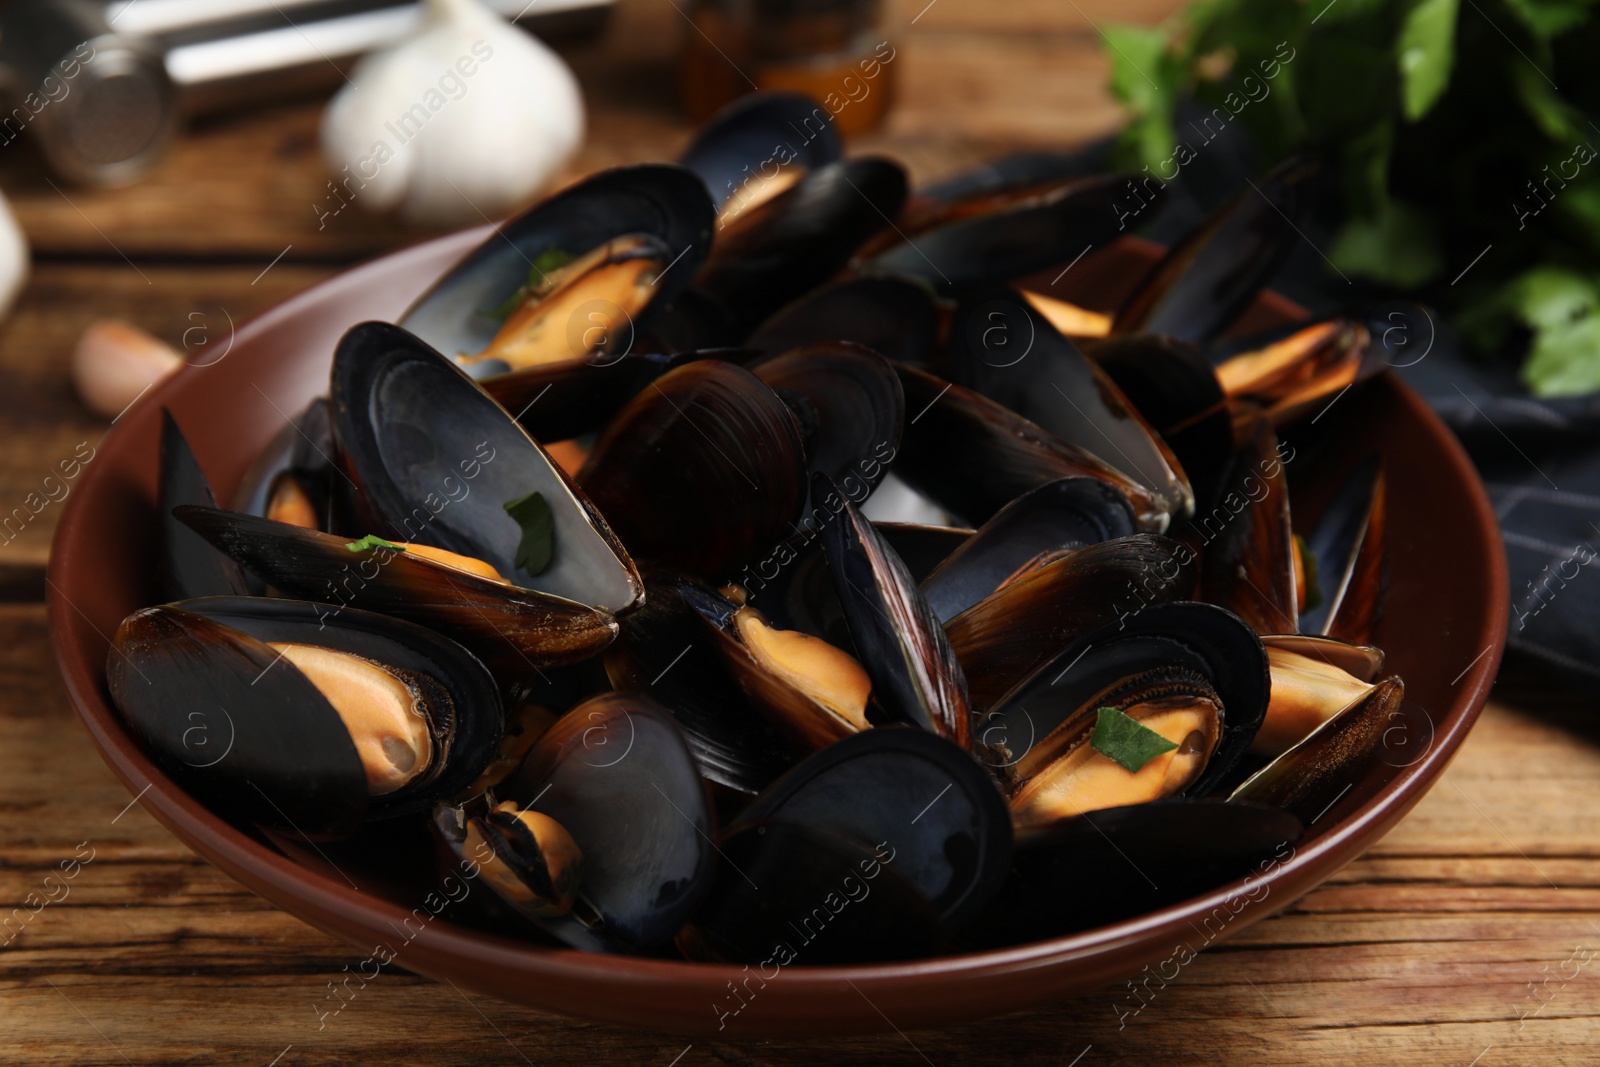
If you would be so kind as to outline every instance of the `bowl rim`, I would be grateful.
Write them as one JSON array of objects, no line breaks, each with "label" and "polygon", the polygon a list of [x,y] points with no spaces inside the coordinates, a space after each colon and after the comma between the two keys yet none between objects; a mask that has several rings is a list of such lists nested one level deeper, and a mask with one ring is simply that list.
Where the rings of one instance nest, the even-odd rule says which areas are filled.
[{"label": "bowl rim", "polygon": [[[1409,418],[1419,419],[1444,448],[1449,477],[1466,488],[1472,525],[1487,536],[1488,612],[1473,623],[1482,654],[1463,671],[1440,730],[1422,757],[1400,769],[1371,801],[1354,808],[1267,874],[1242,878],[1211,891],[1120,922],[1025,945],[895,963],[784,967],[782,984],[795,995],[774,1000],[767,1015],[742,1024],[741,1036],[816,1035],[815,1015],[828,1011],[828,1033],[880,1032],[896,1026],[871,996],[879,993],[904,1006],[899,1021],[932,1026],[1023,1007],[1065,990],[1113,982],[1131,971],[1120,951],[1144,945],[1144,958],[1159,959],[1148,946],[1169,944],[1197,920],[1238,899],[1252,883],[1269,886],[1272,905],[1242,909],[1218,938],[1232,935],[1287,906],[1359,855],[1416,804],[1446,768],[1482,710],[1504,649],[1509,616],[1509,580],[1499,527],[1482,482],[1458,441],[1413,390],[1388,372],[1368,385],[1391,390]],[[257,894],[339,940],[355,945],[350,930],[399,930],[420,911],[357,890],[273,850],[203,807],[162,771],[123,728],[104,688],[103,664],[91,662],[63,620],[77,609],[64,590],[87,547],[83,501],[100,492],[111,464],[88,464],[55,532],[46,575],[50,640],[70,699],[101,757],[139,802],[183,842]],[[443,922],[429,922],[404,947],[404,968],[571,1015],[688,1034],[715,1033],[707,1022],[665,1016],[663,1006],[681,1001],[688,986],[714,1004],[735,981],[750,978],[749,967],[599,954],[549,947]],[[424,241],[340,272],[288,298],[238,327],[238,337],[261,335],[299,314],[302,307],[359,287],[377,272],[469,249],[495,231],[489,225]],[[152,417],[202,365],[193,365],[153,388],[110,428],[98,448],[116,451],[136,421]],[[985,997],[980,980],[1021,971],[1039,976],[1027,994]],[[485,981],[511,975],[540,985],[539,997],[508,996]],[[949,1009],[953,983],[972,990],[964,1012]],[[873,1010],[835,1012],[839,998],[857,995]],[[1304,313],[1277,293],[1264,297],[1284,313]],[[586,998],[597,983],[620,996],[598,1003]],[[643,1012],[629,1010],[632,995],[644,998]],[[1068,976],[1058,973],[1066,962],[1082,965]]]}]

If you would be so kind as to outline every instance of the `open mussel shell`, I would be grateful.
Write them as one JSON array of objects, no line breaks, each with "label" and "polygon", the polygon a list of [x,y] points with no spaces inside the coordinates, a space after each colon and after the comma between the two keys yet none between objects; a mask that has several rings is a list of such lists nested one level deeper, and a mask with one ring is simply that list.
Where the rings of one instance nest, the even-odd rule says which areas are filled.
[{"label": "open mussel shell", "polygon": [[1151,803],[1098,810],[1063,821],[1018,844],[1012,876],[978,922],[962,938],[963,945],[999,947],[1064,935],[1144,914],[1244,878],[1247,885],[1215,916],[1207,915],[1197,933],[1209,943],[1245,906],[1265,900],[1269,887],[1251,883],[1288,858],[1303,832],[1302,820],[1280,809],[1260,804],[1175,798]]},{"label": "open mussel shell", "polygon": [[1337,316],[1278,328],[1261,335],[1213,347],[1211,354],[1219,381],[1232,402],[1247,401],[1260,407],[1275,425],[1281,426],[1329,405],[1336,396],[1354,384],[1366,380],[1388,365],[1388,350],[1376,342],[1368,324],[1354,319]]},{"label": "open mussel shell", "polygon": [[1014,290],[1000,284],[979,288],[966,296],[958,307],[946,352],[947,369],[952,381],[967,386],[1071,444],[1098,457],[1144,487],[1175,518],[1193,511],[1193,494],[1182,467],[1166,444],[1105,373]]},{"label": "open mussel shell", "polygon": [[835,590],[861,663],[871,678],[875,700],[890,718],[919,726],[967,748],[971,721],[965,679],[942,626],[902,562],[875,528],[825,475],[815,475],[812,482],[812,498],[829,516],[823,520],[822,541]]},{"label": "open mussel shell", "polygon": [[718,847],[722,860],[715,883],[695,917],[678,938],[678,947],[692,960],[759,964],[766,977],[754,976],[763,986],[782,966],[866,963],[935,955],[944,949],[948,937],[939,911],[889,859],[890,853],[819,827],[778,821],[748,824],[724,837]]},{"label": "open mussel shell", "polygon": [[1213,605],[1185,602],[1149,607],[1124,620],[1092,632],[1061,650],[996,702],[980,728],[977,742],[998,755],[998,766],[1024,786],[1028,778],[1048,770],[1042,761],[1059,759],[1078,736],[1086,745],[1100,706],[1124,700],[1135,704],[1147,698],[1162,702],[1178,695],[1201,696],[1220,711],[1220,734],[1193,780],[1180,792],[1202,797],[1216,787],[1242,758],[1266,715],[1271,685],[1266,651],[1255,632],[1236,616]]},{"label": "open mussel shell", "polygon": [[1214,505],[1221,477],[1233,453],[1232,421],[1226,397],[1207,358],[1194,345],[1157,335],[1136,334],[1104,339],[1087,348],[1087,353],[1111,379],[1124,396],[1169,447],[1190,482],[1198,511]]},{"label": "open mussel shell", "polygon": [[[871,682],[851,654],[812,634],[775,627],[753,607],[737,605],[708,590],[684,582],[678,594],[697,613],[727,669],[758,713],[768,719],[798,753],[812,752],[867,728],[866,707]],[[746,639],[747,632],[761,638],[754,642]]]},{"label": "open mussel shell", "polygon": [[[402,328],[366,322],[343,336],[333,358],[332,391],[335,435],[369,524],[365,531],[390,540],[428,544],[486,562],[513,585],[609,612],[625,610],[642,594],[642,583],[632,561],[602,516],[569,481],[542,447],[455,365]],[[535,576],[516,563],[524,530],[505,505],[538,492],[550,509],[552,556],[548,567]]]},{"label": "open mussel shell", "polygon": [[846,279],[812,291],[775,313],[745,340],[745,346],[775,354],[811,344],[845,342],[862,345],[897,363],[925,364],[938,345],[941,328],[940,314],[931,290],[925,284],[904,278],[871,276]]},{"label": "open mussel shell", "polygon": [[1119,220],[1118,201],[1125,198],[1125,179],[1117,175],[1097,175],[975,193],[958,199],[930,200],[911,206],[895,229],[860,254],[860,270],[915,277],[949,291],[978,283],[1020,277],[1110,242],[1126,227]]},{"label": "open mussel shell", "polygon": [[383,545],[352,550],[350,539],[262,518],[187,505],[176,510],[179,519],[273,587],[294,596],[324,602],[329,618],[352,606],[422,623],[464,644],[498,670],[514,671],[579,662],[606,648],[618,629],[611,613],[556,596],[498,582]]},{"label": "open mussel shell", "polygon": [[925,597],[942,622],[946,622],[993,593],[999,587],[1080,547],[1135,533],[1135,519],[1126,498],[1106,483],[1090,478],[1071,478],[1049,483],[1017,498],[961,543],[921,583]]},{"label": "open mussel shell", "polygon": [[1012,855],[1012,830],[1005,803],[993,780],[967,752],[943,739],[907,727],[884,727],[854,735],[808,758],[772,785],[741,814],[735,829],[773,819],[842,834],[872,848],[929,899],[953,928],[975,917],[1004,878]]},{"label": "open mussel shell", "polygon": [[1151,606],[1189,598],[1195,588],[1198,567],[1195,553],[1184,544],[1156,535],[1136,534],[1082,547],[1009,583],[949,621],[944,628],[965,674],[973,710],[984,710],[1065,647],[1095,629],[1134,617]]},{"label": "open mussel shell", "polygon": [[[899,450],[905,403],[900,380],[888,362],[872,350],[837,342],[807,346],[751,363],[748,368],[787,403],[801,430],[809,472],[824,474],[844,488],[854,500],[861,500],[881,481]],[[865,491],[858,490],[851,482],[864,483]]]},{"label": "open mussel shell", "polygon": [[642,693],[611,693],[598,696],[573,709],[537,742],[505,796],[523,810],[538,811],[561,825],[581,850],[584,865],[576,905],[569,915],[542,921],[547,930],[575,947],[616,951],[647,948],[670,940],[691,914],[714,877],[716,856],[712,842],[715,828],[695,762],[669,712]]},{"label": "open mussel shell", "polygon": [[[492,759],[502,733],[501,709],[494,682],[480,662],[459,646],[419,626],[353,609],[328,620],[329,605],[279,599],[216,596],[145,609],[124,619],[108,659],[108,685],[119,709],[166,767],[218,809],[289,834],[331,838],[351,833],[363,820],[412,813],[468,786]],[[312,660],[327,660],[315,650],[342,653],[317,681],[299,667],[309,646]]]},{"label": "open mussel shell", "polygon": [[926,581],[938,567],[971,539],[976,532],[969,528],[902,522],[874,521],[875,527],[905,565],[909,574],[920,585]]},{"label": "open mussel shell", "polygon": [[832,278],[849,260],[858,247],[897,217],[906,195],[907,181],[902,167],[886,159],[867,157],[839,161],[808,173],[788,189],[749,209],[724,216],[712,254],[696,281],[696,289],[715,298],[728,312],[738,341],[777,310]]},{"label": "open mussel shell", "polygon": [[908,418],[893,472],[922,494],[966,522],[985,523],[1013,499],[1044,484],[1070,477],[1094,477],[1118,489],[1131,503],[1142,529],[1157,533],[1166,529],[1171,517],[1163,500],[1095,455],[1066,442],[983,395],[909,366],[897,366],[904,388]]},{"label": "open mussel shell", "polygon": [[577,480],[634,555],[713,580],[729,575],[792,532],[806,496],[804,448],[794,416],[776,393],[747,370],[721,360],[702,360],[679,367],[652,383],[619,413],[596,444]]},{"label": "open mussel shell", "polygon": [[679,158],[680,164],[700,176],[719,211],[748,209],[813,170],[837,161],[842,153],[842,142],[829,112],[808,95],[786,92],[756,92],[728,104],[702,126]]},{"label": "open mussel shell", "polygon": [[242,595],[248,592],[247,576],[236,562],[215,548],[172,514],[174,508],[185,505],[216,506],[216,498],[183,434],[171,412],[163,408],[158,489],[161,555],[156,569],[163,596],[169,600],[218,595]]},{"label": "open mussel shell", "polygon": [[1268,283],[1300,239],[1297,226],[1311,208],[1311,184],[1320,169],[1314,160],[1299,156],[1285,161],[1183,238],[1153,268],[1115,315],[1113,333],[1159,333],[1182,340],[1204,343],[1218,336]]},{"label": "open mussel shell", "polygon": [[[350,506],[348,486],[335,464],[337,449],[333,439],[331,410],[327,397],[318,397],[292,419],[271,440],[248,469],[233,498],[232,510],[321,529],[335,529],[348,522]],[[193,500],[185,502],[198,504],[211,502]]]},{"label": "open mussel shell", "polygon": [[1279,442],[1269,422],[1255,415],[1224,478],[1216,506],[1194,517],[1194,534],[1204,542],[1202,576],[1203,599],[1225,607],[1242,617],[1261,633],[1295,633],[1298,629],[1299,585],[1296,575],[1296,549],[1290,519],[1290,500],[1285,477],[1285,463],[1294,457],[1293,448]]},{"label": "open mussel shell", "polygon": [[1301,632],[1325,635],[1355,644],[1370,644],[1382,614],[1386,577],[1385,531],[1387,514],[1384,471],[1380,460],[1374,459],[1362,464],[1344,485],[1324,513],[1307,544],[1316,563],[1323,603],[1303,614],[1299,621]]},{"label": "open mussel shell", "polygon": [[1350,644],[1330,638],[1307,635],[1271,635],[1261,638],[1267,649],[1272,675],[1272,693],[1267,715],[1250,749],[1257,756],[1274,757],[1294,746],[1323,724],[1369,694],[1383,666],[1384,655],[1378,648]]},{"label": "open mussel shell", "polygon": [[616,690],[649,691],[671,714],[680,727],[704,778],[740,793],[755,795],[799,758],[771,724],[749,701],[724,661],[715,636],[703,627],[700,616],[684,599],[685,586],[670,576],[648,573],[644,605],[619,620],[620,632],[616,641],[605,653],[605,669]]},{"label": "open mussel shell", "polygon": [[1384,755],[1384,736],[1401,714],[1405,686],[1399,677],[1391,677],[1378,683],[1366,696],[1326,722],[1298,744],[1262,767],[1231,792],[1229,800],[1266,804],[1282,808],[1308,823],[1314,822],[1365,777]]},{"label": "open mussel shell", "polygon": [[[669,265],[677,255],[683,258],[655,276],[649,309],[612,328],[638,328],[653,309],[687,285],[708,252],[715,213],[703,183],[694,172],[671,165],[651,164],[605,170],[543,201],[506,224],[451,269],[403,315],[399,323],[434,348],[453,357],[483,352],[503,325],[494,313],[527,282],[534,264],[552,251],[575,257],[594,251],[615,238],[636,235],[658,242]],[[474,373],[481,376],[505,371],[505,364],[474,363]],[[587,319],[579,324],[579,334],[591,324]]]}]

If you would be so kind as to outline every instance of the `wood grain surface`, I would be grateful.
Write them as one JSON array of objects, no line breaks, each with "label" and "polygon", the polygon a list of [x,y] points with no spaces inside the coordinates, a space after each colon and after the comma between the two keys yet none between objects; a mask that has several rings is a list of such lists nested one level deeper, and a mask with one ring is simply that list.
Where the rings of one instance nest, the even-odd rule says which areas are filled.
[{"label": "wood grain surface", "polygon": [[[696,1041],[587,1024],[482,998],[394,969],[329,1016],[329,985],[364,956],[261,901],[198,858],[154,822],[101,764],[67,703],[47,646],[40,572],[61,503],[53,502],[0,550],[0,1064],[681,1064],[1230,1064],[1593,1064],[1600,1055],[1600,724],[1591,699],[1550,692],[1534,670],[1507,680],[1444,779],[1382,844],[1291,909],[1202,954],[1176,974],[976,1024],[863,1038],[812,1042],[741,1039],[735,1019],[718,1041]],[[426,236],[347,209],[319,230],[315,209],[326,178],[316,145],[317,105],[305,103],[215,121],[191,133],[150,181],[114,192],[56,188],[26,155],[0,153],[0,178],[37,252],[32,281],[0,333],[0,514],[21,503],[63,457],[105,430],[71,395],[66,358],[82,325],[106,314],[130,319],[205,358],[236,323],[350,262]],[[1116,126],[1094,30],[1110,18],[1155,21],[1172,13],[1173,0],[897,0],[888,6],[901,64],[900,101],[889,128],[857,146],[904,159],[919,181],[941,176],[1002,150],[1075,144]],[[606,39],[571,53],[591,103],[590,139],[573,171],[671,155],[689,136],[668,89],[682,20],[671,0],[625,0]]]}]

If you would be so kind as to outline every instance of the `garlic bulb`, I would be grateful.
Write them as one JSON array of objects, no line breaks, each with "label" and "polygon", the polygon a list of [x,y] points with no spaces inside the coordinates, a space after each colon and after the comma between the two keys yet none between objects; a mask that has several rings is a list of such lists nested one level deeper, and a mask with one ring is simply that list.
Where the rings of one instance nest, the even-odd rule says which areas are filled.
[{"label": "garlic bulb", "polygon": [[184,359],[175,349],[139,328],[121,320],[107,319],[92,323],[80,337],[72,358],[72,375],[77,392],[86,407],[105,418],[115,419],[144,391],[183,365]]},{"label": "garlic bulb", "polygon": [[336,175],[322,204],[314,205],[321,227],[352,201],[374,212],[398,211],[407,221],[440,226],[478,223],[518,207],[553,179],[581,142],[584,120],[582,99],[575,77],[555,52],[473,0],[425,0],[422,22],[412,37],[364,58],[327,108],[322,125],[323,154]]},{"label": "garlic bulb", "polygon": [[8,312],[27,279],[30,261],[29,248],[25,237],[6,199],[0,195],[0,318]]}]

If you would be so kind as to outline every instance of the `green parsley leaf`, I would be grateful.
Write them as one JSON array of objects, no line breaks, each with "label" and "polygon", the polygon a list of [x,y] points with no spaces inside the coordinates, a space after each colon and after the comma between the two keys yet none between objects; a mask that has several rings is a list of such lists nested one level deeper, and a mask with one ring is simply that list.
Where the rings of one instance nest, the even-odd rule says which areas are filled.
[{"label": "green parsley leaf", "polygon": [[503,321],[526,299],[529,294],[538,290],[545,284],[548,276],[569,264],[578,257],[552,245],[537,255],[530,265],[526,282],[499,305],[490,309],[483,309],[479,313],[487,317]]},{"label": "green parsley leaf", "polygon": [[392,543],[375,535],[368,535],[358,541],[346,543],[345,547],[349,552],[356,553],[382,547],[400,551],[405,550],[402,546]]},{"label": "green parsley leaf", "polygon": [[522,536],[514,557],[514,565],[531,575],[538,575],[548,568],[553,554],[553,515],[550,507],[541,493],[535,492],[507,502],[502,507],[522,528]]},{"label": "green parsley leaf", "polygon": [[1176,749],[1177,745],[1112,707],[1098,708],[1096,725],[1091,737],[1091,746],[1130,772],[1136,772],[1157,756]]},{"label": "green parsley leaf", "polygon": [[1423,0],[1407,14],[1398,43],[1398,58],[1402,84],[1403,109],[1407,121],[1415,122],[1428,113],[1448,86],[1455,53],[1455,30],[1458,12],[1458,0]]}]

